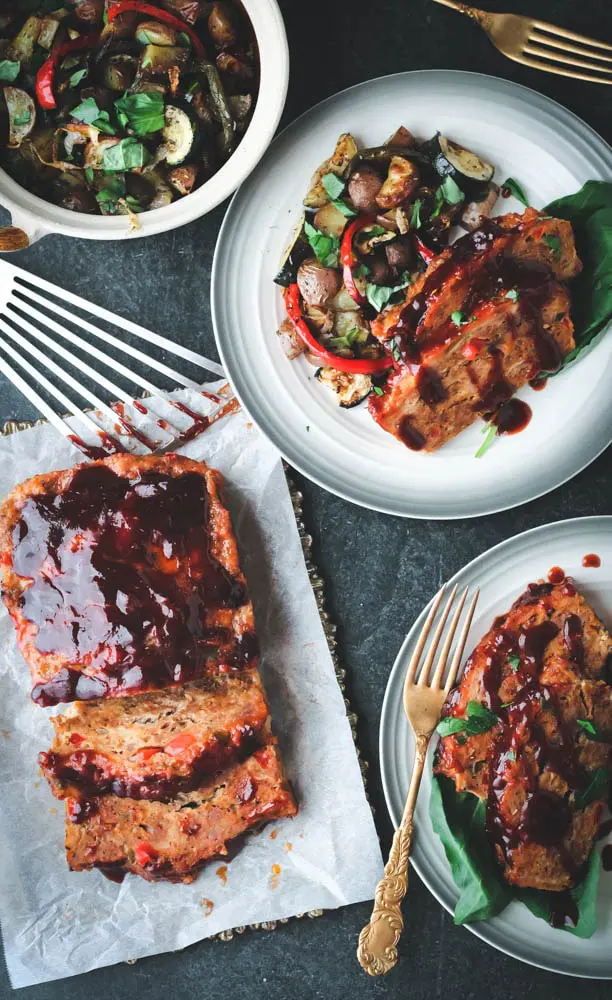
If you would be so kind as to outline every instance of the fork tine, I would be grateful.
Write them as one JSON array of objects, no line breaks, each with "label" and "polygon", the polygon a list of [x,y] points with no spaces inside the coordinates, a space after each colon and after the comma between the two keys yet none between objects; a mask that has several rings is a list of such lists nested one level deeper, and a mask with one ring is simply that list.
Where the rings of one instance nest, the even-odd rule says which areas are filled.
[{"label": "fork tine", "polygon": [[431,626],[445,592],[446,585],[444,584],[434,599],[420,635],[415,649],[409,664],[405,680],[405,684],[411,684],[414,680],[422,652],[430,632]]},{"label": "fork tine", "polygon": [[428,651],[419,676],[418,685],[422,687],[426,686],[428,683],[431,666],[449,614],[457,592],[457,585],[455,585],[452,590],[445,607],[442,613]]},{"label": "fork tine", "polygon": [[451,622],[449,630],[442,649],[440,653],[431,685],[434,688],[439,689],[446,665],[449,653],[455,633],[465,602],[469,589],[467,586],[462,594],[458,605]]},{"label": "fork tine", "polygon": [[533,32],[529,36],[528,41],[534,43],[547,46],[588,58],[600,60],[605,62],[612,63],[612,55],[607,55],[581,45],[577,45],[562,41],[556,37],[547,36],[541,33]]},{"label": "fork tine", "polygon": [[475,609],[481,589],[477,588],[468,610],[462,631],[459,640],[448,674],[443,694],[447,695],[454,684],[458,673]]},{"label": "fork tine", "polygon": [[605,84],[612,84],[612,77],[598,76],[591,74],[583,73],[576,70],[563,69],[559,66],[539,60],[530,58],[524,55],[513,55],[506,51],[505,55],[512,60],[524,65],[540,70],[575,79],[596,83]]},{"label": "fork tine", "polygon": [[536,19],[532,21],[533,26],[547,32],[575,41],[584,43],[612,52],[612,45],[587,36],[564,29],[546,22],[542,22]]},{"label": "fork tine", "polygon": [[523,48],[523,52],[529,55],[539,57],[570,66],[576,66],[585,69],[593,70],[603,75],[608,74],[612,74],[612,68],[605,66],[596,65],[592,62],[570,56],[563,55],[559,52],[553,49],[547,49],[538,47],[527,43]]}]

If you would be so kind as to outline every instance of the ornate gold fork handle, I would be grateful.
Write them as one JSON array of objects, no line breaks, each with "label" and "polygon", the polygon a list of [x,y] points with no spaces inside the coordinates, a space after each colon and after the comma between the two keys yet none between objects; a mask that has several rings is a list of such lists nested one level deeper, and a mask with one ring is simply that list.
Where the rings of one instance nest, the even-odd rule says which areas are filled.
[{"label": "ornate gold fork handle", "polygon": [[416,736],[416,752],[411,781],[400,825],[396,831],[384,873],[376,888],[371,920],[361,931],[357,951],[358,960],[366,972],[372,976],[386,975],[398,962],[397,945],[403,929],[401,904],[407,890],[409,859],[413,828],[413,815],[426,757],[427,748],[431,736],[430,732]]},{"label": "ornate gold fork handle", "polygon": [[466,15],[472,19],[486,31],[492,26],[492,15],[488,12],[473,8],[457,0],[435,0],[439,3],[456,10]]}]

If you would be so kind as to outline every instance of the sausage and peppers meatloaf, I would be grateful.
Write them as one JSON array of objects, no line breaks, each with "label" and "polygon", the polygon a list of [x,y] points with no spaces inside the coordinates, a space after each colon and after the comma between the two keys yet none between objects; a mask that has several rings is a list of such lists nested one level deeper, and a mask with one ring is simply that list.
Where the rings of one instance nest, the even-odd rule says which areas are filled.
[{"label": "sausage and peppers meatloaf", "polygon": [[513,214],[482,220],[479,227],[439,254],[407,290],[404,302],[386,308],[372,323],[372,333],[393,355],[397,365],[380,393],[369,397],[369,412],[380,425],[413,450],[435,451],[479,418],[492,419],[500,431],[511,430],[512,406],[509,401],[517,389],[543,372],[557,371],[574,346],[569,293],[564,283],[582,271],[570,223],[527,209],[523,215]]},{"label": "sausage and peppers meatloaf", "polygon": [[569,577],[555,583],[532,583],[507,614],[498,617],[470,656],[460,683],[449,695],[444,711],[447,732],[437,747],[434,771],[452,779],[458,791],[471,793],[486,801],[486,830],[506,880],[515,886],[560,891],[573,887],[580,879],[596,838],[612,766],[612,637]]},{"label": "sausage and peppers meatloaf", "polygon": [[213,673],[237,671],[258,661],[252,604],[248,597],[229,516],[219,497],[220,474],[195,461],[171,454],[160,457],[123,454],[32,478],[14,489],[0,509],[0,542],[3,597],[15,624],[20,649],[32,673],[32,699],[42,705],[127,694],[161,688]]},{"label": "sausage and peppers meatloaf", "polygon": [[192,881],[204,862],[227,853],[235,840],[264,821],[296,815],[297,807],[284,774],[259,673],[254,619],[229,515],[220,498],[221,474],[203,464],[175,455],[139,457],[124,454],[36,477],[15,488],[0,510],[0,542],[3,596],[15,624],[19,644],[34,679],[33,700],[42,707],[71,700],[67,712],[52,719],[56,737],[49,751],[39,754],[40,764],[55,796],[66,803],[66,847],[69,866],[76,870],[98,868],[117,881],[130,871],[150,880]]}]

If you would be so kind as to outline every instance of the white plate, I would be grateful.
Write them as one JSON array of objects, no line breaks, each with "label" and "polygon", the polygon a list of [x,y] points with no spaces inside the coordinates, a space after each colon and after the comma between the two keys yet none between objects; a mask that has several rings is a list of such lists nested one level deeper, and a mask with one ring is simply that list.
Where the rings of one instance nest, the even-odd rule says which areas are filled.
[{"label": "white plate", "polygon": [[[211,294],[213,321],[219,352],[239,399],[259,427],[292,465],[324,488],[358,504],[392,514],[422,518],[452,518],[476,516],[516,506],[555,488],[589,464],[612,441],[612,337],[607,337],[571,370],[551,380],[545,392],[520,391],[534,411],[532,421],[522,433],[497,441],[482,460],[472,458],[481,442],[480,421],[434,455],[414,454],[375,424],[364,406],[344,411],[314,378],[314,368],[303,359],[287,361],[275,332],[283,316],[281,291],[271,282],[300,213],[300,205],[313,170],[333,150],[338,134],[350,130],[362,144],[380,144],[401,123],[423,138],[440,129],[497,164],[496,178],[503,181],[509,175],[519,178],[536,207],[579,189],[586,179],[612,179],[612,150],[591,128],[564,108],[533,91],[503,80],[470,73],[432,70],[404,73],[361,84],[326,100],[298,119],[276,139],[255,171],[234,198],[223,223],[214,259]],[[502,202],[503,210],[521,209],[513,200]]]},{"label": "white plate", "polygon": [[[577,581],[578,586],[607,625],[612,627],[612,517],[599,516],[562,521],[537,528],[516,536],[489,550],[462,569],[450,582],[482,588],[467,647],[470,651],[490,627],[494,617],[506,611],[528,583],[546,576],[552,566],[559,565]],[[535,918],[522,904],[513,903],[493,920],[465,925],[471,931],[496,948],[525,962],[560,973],[589,978],[612,979],[612,874],[602,872],[598,901],[598,930],[590,940],[582,940],[564,931],[551,928],[543,920]],[[409,774],[414,754],[414,742],[402,709],[402,686],[408,662],[426,615],[426,608],[415,623],[399,653],[390,675],[382,711],[380,735],[380,759],[385,796],[393,824],[398,825],[408,787]],[[433,831],[429,817],[432,746],[417,805],[412,861],[423,881],[447,910],[453,912],[458,895],[441,843]],[[601,568],[583,569],[582,557],[589,553],[597,553],[601,559]]]}]

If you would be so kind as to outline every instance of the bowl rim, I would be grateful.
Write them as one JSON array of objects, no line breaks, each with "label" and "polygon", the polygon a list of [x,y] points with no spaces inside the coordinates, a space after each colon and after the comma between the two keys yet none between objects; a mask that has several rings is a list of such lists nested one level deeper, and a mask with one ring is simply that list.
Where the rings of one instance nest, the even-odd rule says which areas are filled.
[{"label": "bowl rim", "polygon": [[139,214],[140,228],[133,228],[128,216],[103,217],[74,212],[56,205],[26,190],[0,167],[0,204],[11,213],[12,225],[24,229],[32,242],[52,233],[97,240],[140,238],[171,230],[191,222],[212,210],[233,193],[257,165],[274,136],[284,108],[289,80],[289,50],[284,22],[277,0],[241,0],[253,27],[259,52],[260,74],[258,94],[254,112],[248,127],[236,150],[217,172],[197,190],[167,206]]}]

